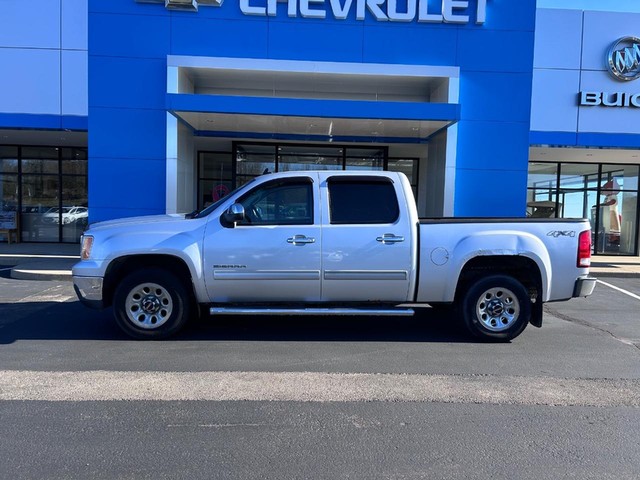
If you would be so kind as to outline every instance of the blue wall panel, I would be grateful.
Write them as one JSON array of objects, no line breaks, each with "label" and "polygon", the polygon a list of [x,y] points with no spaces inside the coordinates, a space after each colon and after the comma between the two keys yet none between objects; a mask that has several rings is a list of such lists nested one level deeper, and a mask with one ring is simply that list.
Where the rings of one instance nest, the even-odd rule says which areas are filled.
[{"label": "blue wall panel", "polygon": [[[164,59],[169,51],[170,37],[170,18],[166,16],[134,15],[90,14],[89,47],[90,55],[153,58],[160,58]],[[96,80],[90,73],[89,81]],[[155,7],[155,5],[141,5],[145,7]]]},{"label": "blue wall panel", "polygon": [[151,159],[164,158],[166,154],[165,140],[166,136],[166,112],[162,110],[101,108],[92,106],[89,117],[90,163],[93,157],[108,158],[128,158]]},{"label": "blue wall panel", "polygon": [[461,121],[458,125],[458,137],[464,137],[464,142],[460,142],[458,149],[457,167],[469,169],[493,169],[508,170],[514,172],[527,172],[528,168],[527,162],[520,161],[523,155],[528,155],[529,130],[525,124],[521,123],[466,121]]},{"label": "blue wall panel", "polygon": [[471,72],[461,75],[460,86],[460,101],[462,112],[462,118],[477,120],[516,121],[529,124],[531,96],[531,74],[517,73],[498,73]]},{"label": "blue wall panel", "polygon": [[363,62],[380,63],[395,63],[425,65],[448,66],[456,65],[458,30],[447,26],[433,26],[427,29],[425,25],[416,26],[404,23],[382,24],[378,23],[366,26],[364,30],[363,55]]},{"label": "blue wall panel", "polygon": [[90,206],[93,222],[94,209],[126,209],[134,213],[137,209],[154,210],[158,213],[164,213],[166,180],[166,162],[164,156],[156,159],[122,158],[92,157],[89,166],[90,172],[89,191],[96,190],[100,191],[101,195],[93,200]]},{"label": "blue wall panel", "polygon": [[[456,201],[455,216],[468,217],[521,217],[525,215],[526,193],[527,180],[526,171],[522,174],[498,169],[484,170],[470,170],[458,168],[456,172]],[[457,196],[461,196],[464,200],[458,200]]]},{"label": "blue wall panel", "polygon": [[477,71],[504,72],[522,72],[527,73],[532,71],[534,36],[534,32],[477,30],[464,29],[459,32],[459,45],[463,46],[458,51],[458,62],[461,68]]},{"label": "blue wall panel", "polygon": [[93,75],[98,78],[103,85],[108,85],[108,88],[100,88],[91,91],[91,102],[94,107],[161,109],[165,109],[166,75],[166,60],[154,58],[149,59],[114,57],[104,57],[91,57],[91,67]]},{"label": "blue wall panel", "polygon": [[363,49],[363,25],[335,24],[324,25],[317,22],[306,22],[302,20],[296,23],[290,22],[271,22],[269,30],[269,47],[268,54],[269,58],[282,59],[349,62],[361,62]]},{"label": "blue wall panel", "polygon": [[171,53],[175,55],[182,55],[231,57],[266,58],[268,49],[268,22],[228,20],[216,19],[204,19],[191,15],[181,15],[173,18],[171,22]]}]

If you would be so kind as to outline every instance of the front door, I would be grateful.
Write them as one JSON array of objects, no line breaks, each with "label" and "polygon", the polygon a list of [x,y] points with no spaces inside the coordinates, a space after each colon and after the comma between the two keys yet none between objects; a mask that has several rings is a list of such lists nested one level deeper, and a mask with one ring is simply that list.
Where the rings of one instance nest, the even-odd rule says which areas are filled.
[{"label": "front door", "polygon": [[205,275],[209,296],[212,302],[263,303],[271,302],[306,301],[311,302],[320,300],[321,231],[320,216],[314,206],[319,193],[317,179],[309,176],[298,176],[268,181],[258,185],[239,198],[237,202],[243,205],[245,212],[245,220],[234,225],[226,225],[218,219],[212,219],[208,227],[205,242]]}]

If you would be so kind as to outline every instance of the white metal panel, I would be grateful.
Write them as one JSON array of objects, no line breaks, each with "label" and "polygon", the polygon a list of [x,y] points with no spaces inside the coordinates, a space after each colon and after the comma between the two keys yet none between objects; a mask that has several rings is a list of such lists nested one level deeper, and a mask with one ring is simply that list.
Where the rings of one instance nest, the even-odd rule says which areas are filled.
[{"label": "white metal panel", "polygon": [[88,50],[88,0],[62,0],[62,49],[84,50]]},{"label": "white metal panel", "polygon": [[88,56],[86,51],[62,51],[62,114],[67,115],[88,116]]},{"label": "white metal panel", "polygon": [[582,43],[582,18],[583,12],[578,10],[538,9],[536,15],[536,27],[534,57],[534,68],[579,69]]},{"label": "white metal panel", "polygon": [[[37,48],[60,49],[60,19],[61,7],[60,0],[3,0],[0,4],[0,47],[23,48]],[[3,64],[3,71],[9,71]]]},{"label": "white metal panel", "polygon": [[578,123],[578,93],[580,89],[580,74],[579,70],[535,69],[533,76],[533,91],[532,100],[531,131],[557,131],[576,132]]},{"label": "white metal panel", "polygon": [[609,12],[584,12],[584,24],[582,62],[582,70],[606,70],[606,58],[608,50],[615,41],[626,36],[638,36],[639,32],[638,25],[640,25],[640,14]]},{"label": "white metal panel", "polygon": [[37,114],[50,114],[59,115],[61,110],[60,89],[60,50],[52,50],[12,48],[0,48],[0,63],[3,73],[0,77],[0,111],[6,113]]},{"label": "white metal panel", "polygon": [[[630,107],[581,106],[580,111],[578,128],[580,132],[593,132],[627,134],[640,134],[640,123],[637,118],[640,113],[638,108]],[[601,92],[610,93],[623,92],[635,94],[640,93],[640,81],[630,82],[621,82],[614,79],[605,71],[582,71],[581,90],[587,92]]]}]

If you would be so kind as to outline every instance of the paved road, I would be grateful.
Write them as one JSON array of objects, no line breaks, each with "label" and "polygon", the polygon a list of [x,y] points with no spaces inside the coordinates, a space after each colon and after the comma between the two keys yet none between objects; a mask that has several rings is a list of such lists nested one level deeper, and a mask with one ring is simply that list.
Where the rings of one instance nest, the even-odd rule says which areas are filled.
[{"label": "paved road", "polygon": [[128,341],[113,325],[109,312],[95,312],[79,306],[68,283],[16,281],[0,278],[0,478],[562,478],[636,478],[640,468],[640,407],[640,320],[637,314],[640,303],[640,279],[606,279],[607,283],[628,293],[601,284],[591,298],[547,305],[543,329],[529,328],[511,344],[477,344],[447,319],[428,312],[415,319],[247,319],[227,318],[192,325],[176,339],[163,342]]}]

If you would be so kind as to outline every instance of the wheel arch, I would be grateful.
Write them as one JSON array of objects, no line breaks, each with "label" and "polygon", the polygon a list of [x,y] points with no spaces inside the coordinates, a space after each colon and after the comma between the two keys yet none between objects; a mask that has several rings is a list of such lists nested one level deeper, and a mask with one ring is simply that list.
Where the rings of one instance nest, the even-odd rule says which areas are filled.
[{"label": "wheel arch", "polygon": [[173,255],[165,254],[138,254],[119,257],[110,262],[105,273],[103,288],[103,297],[104,305],[108,306],[112,305],[115,291],[121,280],[131,273],[146,268],[158,268],[165,269],[183,281],[195,304],[196,301],[196,293],[193,281],[193,276],[186,262],[181,258]]},{"label": "wheel arch", "polygon": [[529,293],[532,303],[530,323],[539,328],[542,324],[542,305],[546,292],[545,287],[546,275],[543,279],[543,273],[537,262],[529,257],[521,255],[488,255],[486,256],[476,256],[465,263],[461,271],[456,285],[455,296],[456,302],[460,302],[465,292],[476,282],[480,279],[492,275],[506,275],[512,277],[521,283]]}]

